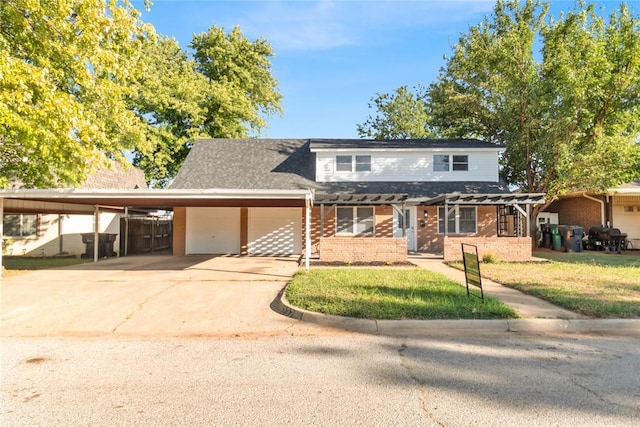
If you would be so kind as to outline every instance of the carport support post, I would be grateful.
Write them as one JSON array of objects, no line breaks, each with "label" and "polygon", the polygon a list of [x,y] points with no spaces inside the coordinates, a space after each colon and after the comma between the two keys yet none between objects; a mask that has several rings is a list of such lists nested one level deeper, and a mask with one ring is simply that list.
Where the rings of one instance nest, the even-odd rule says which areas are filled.
[{"label": "carport support post", "polygon": [[125,223],[124,244],[124,252],[123,256],[127,256],[128,255],[128,251],[129,227],[129,222],[128,207],[125,207],[124,213],[125,217]]},{"label": "carport support post", "polygon": [[4,248],[3,249],[4,243],[3,245],[4,237],[3,225],[4,211],[4,198],[0,198],[0,278],[2,275],[2,255]]},{"label": "carport support post", "polygon": [[311,223],[310,219],[311,213],[311,206],[312,202],[310,196],[311,195],[307,195],[305,201],[305,262],[305,270],[309,272],[309,265],[311,253],[311,229],[310,231]]},{"label": "carport support post", "polygon": [[94,219],[94,262],[98,261],[99,239],[99,206],[95,204]]}]

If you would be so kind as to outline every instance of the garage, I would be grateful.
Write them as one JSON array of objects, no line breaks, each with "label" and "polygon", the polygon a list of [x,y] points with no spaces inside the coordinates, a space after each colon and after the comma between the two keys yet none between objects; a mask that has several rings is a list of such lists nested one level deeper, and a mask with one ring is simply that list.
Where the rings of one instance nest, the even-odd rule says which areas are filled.
[{"label": "garage", "polygon": [[186,254],[190,255],[195,254],[240,254],[240,208],[230,207],[191,207],[186,209],[186,235],[188,236],[186,240]]},{"label": "garage", "polygon": [[248,241],[247,243],[249,255],[288,255],[301,254],[302,213],[299,208],[250,208],[248,211]]}]

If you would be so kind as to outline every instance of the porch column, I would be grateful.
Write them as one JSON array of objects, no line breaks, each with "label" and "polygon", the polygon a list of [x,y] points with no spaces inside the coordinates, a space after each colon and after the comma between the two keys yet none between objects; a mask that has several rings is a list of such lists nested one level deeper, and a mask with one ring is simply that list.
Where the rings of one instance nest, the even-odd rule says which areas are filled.
[{"label": "porch column", "polygon": [[94,217],[94,262],[97,262],[99,258],[98,256],[99,244],[99,213],[100,215],[99,206],[95,204]]},{"label": "porch column", "polygon": [[526,206],[526,237],[531,237],[530,226],[530,206],[528,203]]},{"label": "porch column", "polygon": [[4,207],[4,198],[0,198],[0,278],[2,275],[2,258],[4,233],[3,229]]},{"label": "porch column", "polygon": [[128,254],[129,234],[129,224],[128,211],[128,207],[125,207],[124,214],[125,223],[124,244],[124,252],[123,256],[127,256]]},{"label": "porch column", "polygon": [[311,254],[311,217],[311,199],[309,195],[305,199],[305,270],[309,272],[309,262]]}]

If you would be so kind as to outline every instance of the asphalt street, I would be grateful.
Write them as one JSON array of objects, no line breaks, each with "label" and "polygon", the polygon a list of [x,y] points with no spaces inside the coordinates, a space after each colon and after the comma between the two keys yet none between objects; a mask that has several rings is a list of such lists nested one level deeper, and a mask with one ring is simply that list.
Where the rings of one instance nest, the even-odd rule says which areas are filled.
[{"label": "asphalt street", "polygon": [[46,425],[51,426],[87,425],[100,426],[149,425],[197,426],[224,425],[301,425],[524,426],[636,426],[640,417],[640,341],[631,338],[582,335],[529,335],[505,333],[482,336],[438,336],[409,338],[337,332],[319,335],[207,338],[126,339],[122,337],[66,338],[1,338],[2,366],[0,424],[4,426]]}]

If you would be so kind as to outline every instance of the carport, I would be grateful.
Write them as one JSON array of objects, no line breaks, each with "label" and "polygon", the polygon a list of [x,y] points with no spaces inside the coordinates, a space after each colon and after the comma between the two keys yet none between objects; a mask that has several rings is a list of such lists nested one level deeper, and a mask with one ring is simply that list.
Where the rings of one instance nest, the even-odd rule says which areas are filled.
[{"label": "carport", "polygon": [[[98,261],[99,214],[101,210],[118,210],[127,213],[130,208],[174,211],[179,208],[304,208],[304,251],[305,267],[309,269],[310,247],[310,220],[313,195],[310,189],[290,190],[265,190],[249,189],[245,190],[213,189],[190,189],[184,190],[168,189],[105,190],[101,189],[0,189],[0,218],[6,213],[23,213],[32,212],[66,214],[81,213],[94,215],[94,261]],[[3,227],[0,221],[0,240],[3,236]],[[0,264],[3,258],[0,252]]]}]

